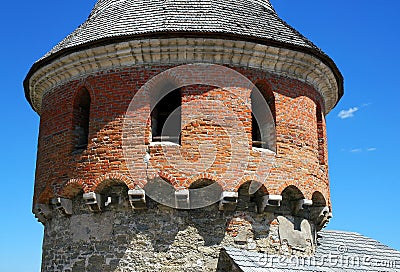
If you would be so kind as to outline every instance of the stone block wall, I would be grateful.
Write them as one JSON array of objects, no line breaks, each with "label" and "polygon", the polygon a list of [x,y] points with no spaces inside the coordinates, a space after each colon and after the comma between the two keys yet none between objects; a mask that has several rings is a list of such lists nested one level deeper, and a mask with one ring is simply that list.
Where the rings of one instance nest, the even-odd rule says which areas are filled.
[{"label": "stone block wall", "polygon": [[73,214],[68,216],[62,215],[55,209],[51,209],[50,219],[46,221],[43,245],[42,271],[67,272],[100,271],[104,272],[153,271],[208,271],[233,271],[223,252],[223,248],[228,246],[252,251],[288,255],[308,256],[315,251],[315,224],[303,222],[301,226],[308,224],[302,231],[301,239],[282,235],[285,230],[293,230],[295,222],[302,219],[289,215],[283,215],[284,211],[280,209],[259,213],[254,212],[254,203],[248,200],[248,196],[240,191],[238,209],[233,212],[220,211],[217,204],[195,210],[179,210],[164,206],[147,198],[147,210],[132,210],[127,197],[128,188],[122,184],[109,186],[109,192],[113,192],[116,200],[105,207],[101,213],[90,213],[80,195],[72,199]]}]

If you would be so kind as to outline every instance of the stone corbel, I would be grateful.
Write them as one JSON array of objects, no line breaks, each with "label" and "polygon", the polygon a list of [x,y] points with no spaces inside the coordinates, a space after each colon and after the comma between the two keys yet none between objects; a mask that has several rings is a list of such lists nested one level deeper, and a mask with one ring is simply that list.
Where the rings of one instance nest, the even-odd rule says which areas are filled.
[{"label": "stone corbel", "polygon": [[224,211],[234,211],[236,207],[238,200],[238,192],[234,192],[224,191],[221,194],[221,196],[219,206],[219,210]]},{"label": "stone corbel", "polygon": [[312,207],[311,212],[311,218],[315,224],[318,231],[325,227],[329,222],[333,215],[332,214],[327,206],[322,206],[324,207]]},{"label": "stone corbel", "polygon": [[129,201],[133,209],[146,209],[146,204],[145,191],[142,189],[134,189],[128,191]]},{"label": "stone corbel", "polygon": [[90,193],[85,193],[83,194],[83,198],[91,211],[94,212],[100,212],[105,206],[105,201],[104,197],[100,194],[93,192],[88,192]]},{"label": "stone corbel", "polygon": [[262,199],[262,206],[264,210],[266,206],[279,207],[281,205],[282,197],[281,195],[264,195]]},{"label": "stone corbel", "polygon": [[72,215],[73,211],[72,210],[72,200],[64,198],[58,197],[52,199],[52,203],[57,210],[63,215]]},{"label": "stone corbel", "polygon": [[295,208],[295,214],[297,214],[301,211],[307,208],[308,207],[312,206],[313,203],[312,200],[306,199],[301,199],[297,201]]},{"label": "stone corbel", "polygon": [[185,189],[181,190],[175,191],[175,207],[178,209],[189,209],[190,207],[190,202],[189,191],[188,189]]},{"label": "stone corbel", "polygon": [[33,210],[33,212],[35,216],[38,220],[40,222],[43,224],[44,224],[49,220],[50,220],[52,216],[52,212],[48,204],[36,204]]}]

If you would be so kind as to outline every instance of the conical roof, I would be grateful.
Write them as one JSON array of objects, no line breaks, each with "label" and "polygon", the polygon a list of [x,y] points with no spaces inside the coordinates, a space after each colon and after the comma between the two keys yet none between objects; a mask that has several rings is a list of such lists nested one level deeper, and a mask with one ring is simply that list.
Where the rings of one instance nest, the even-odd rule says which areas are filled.
[{"label": "conical roof", "polygon": [[309,40],[278,17],[269,0],[99,0],[95,5],[87,20],[33,65],[24,82],[25,91],[28,101],[32,104],[29,92],[29,79],[39,69],[63,56],[92,47],[100,45],[111,44],[120,41],[145,37],[183,37],[187,36],[202,37],[213,37],[249,41],[302,52],[318,58],[331,69],[336,78],[338,90],[336,103],[343,94],[343,80],[339,70],[331,59]]},{"label": "conical roof", "polygon": [[258,38],[316,50],[320,51],[314,44],[279,18],[268,0],[145,0],[99,0],[96,4],[87,20],[73,32],[46,54],[44,58],[48,57],[62,50],[89,43],[115,37],[123,38],[128,36],[161,33],[167,33],[171,34],[180,32],[197,33],[209,33],[235,35]]}]

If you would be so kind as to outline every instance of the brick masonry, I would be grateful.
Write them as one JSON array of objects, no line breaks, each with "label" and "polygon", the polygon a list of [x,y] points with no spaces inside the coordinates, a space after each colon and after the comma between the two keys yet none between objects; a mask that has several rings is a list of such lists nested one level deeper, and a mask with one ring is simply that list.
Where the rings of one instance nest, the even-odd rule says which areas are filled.
[{"label": "brick masonry", "polygon": [[[123,119],[133,95],[151,78],[173,66],[157,66],[135,67],[105,71],[66,83],[45,94],[42,101],[42,105],[34,203],[49,203],[50,199],[56,196],[73,197],[79,192],[101,191],[111,180],[118,180],[123,182],[131,189],[144,186],[146,181],[139,177],[132,176],[127,167],[122,149],[122,139]],[[267,180],[262,182],[269,194],[281,194],[284,189],[291,185],[296,186],[306,199],[312,199],[314,192],[320,192],[330,207],[326,139],[324,116],[319,110],[324,111],[322,98],[312,86],[296,80],[249,68],[233,68],[255,83],[271,89],[274,93],[275,103],[277,148],[276,161]],[[250,90],[229,90],[229,92],[219,89],[206,88],[202,86],[188,86],[182,92],[182,122],[183,126],[181,151],[187,161],[194,163],[198,160],[198,144],[209,139],[200,136],[209,134],[217,147],[216,160],[206,173],[197,178],[206,178],[219,183],[225,190],[237,191],[241,184],[250,180],[255,180],[252,164],[258,164],[259,153],[250,149],[251,158],[242,180],[222,180],[218,179],[226,172],[229,154],[229,136],[214,124],[196,119],[198,111],[195,107],[185,107],[185,102],[196,100],[218,100],[231,109],[242,122],[248,137],[249,146],[251,149],[251,139]],[[89,140],[88,148],[81,152],[74,151],[74,141],[73,112],[75,96],[82,88],[88,89],[91,97]],[[176,188],[189,187],[192,182],[196,181],[196,176],[184,175],[172,168],[159,146],[150,146],[151,164],[156,167],[161,175]],[[185,167],[177,162],[173,162],[174,166]],[[148,116],[139,117],[148,122]],[[213,154],[214,150],[204,150]],[[149,142],[148,136],[143,142]]]},{"label": "brick masonry", "polygon": [[[42,266],[43,271],[229,271],[226,261],[220,253],[223,246],[233,246],[253,251],[306,256],[313,254],[316,246],[316,232],[326,220],[321,217],[322,207],[330,206],[325,124],[323,99],[314,86],[292,78],[281,76],[258,69],[229,66],[256,84],[269,102],[275,122],[276,145],[271,141],[271,150],[252,147],[251,90],[243,87],[221,88],[195,84],[181,88],[182,107],[181,111],[182,129],[180,145],[152,142],[150,110],[152,106],[151,100],[145,101],[137,111],[126,114],[131,101],[143,85],[155,76],[176,66],[170,65],[147,65],[101,71],[65,82],[45,93],[41,102],[41,117],[34,200],[35,207],[43,204],[56,208],[52,202],[55,197],[72,199],[72,211],[67,215],[51,208],[46,214]],[[163,206],[146,197],[147,210],[131,210],[128,199],[128,189],[147,188],[155,176],[159,176],[177,190],[195,187],[202,184],[217,183],[223,191],[234,191],[240,194],[235,211],[219,211],[218,203],[199,209],[183,210]],[[88,144],[84,149],[76,149],[77,102],[85,89],[90,95],[90,106]],[[82,193],[96,192],[112,199],[110,204],[97,213],[90,212],[82,197]],[[244,158],[232,167],[231,160],[238,135],[231,135],[239,120],[245,136],[239,139],[248,148],[235,155]],[[283,195],[280,207],[270,206],[260,211],[260,196],[267,195]],[[148,173],[143,162],[134,165],[133,169],[128,167],[134,156],[142,161],[147,151],[150,156],[150,164],[155,171]],[[143,123],[144,132],[134,127],[125,135],[125,124],[133,120]],[[132,139],[139,145],[132,146],[128,155],[123,148],[123,136]],[[309,209],[301,210],[294,204],[301,199],[313,200],[313,204]],[[248,194],[251,181],[256,181],[263,186],[253,195]],[[202,165],[201,157],[209,157],[213,164]],[[271,171],[266,181],[259,178],[267,171]],[[301,225],[301,233],[294,235],[297,223]],[[209,117],[198,114],[206,108]],[[215,106],[216,100],[227,111]]]}]

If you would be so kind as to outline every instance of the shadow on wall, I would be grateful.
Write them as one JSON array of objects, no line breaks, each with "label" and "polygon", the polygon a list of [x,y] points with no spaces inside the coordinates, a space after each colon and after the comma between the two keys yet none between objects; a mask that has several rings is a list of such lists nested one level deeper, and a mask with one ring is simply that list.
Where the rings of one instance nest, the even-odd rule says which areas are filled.
[{"label": "shadow on wall", "polygon": [[[297,227],[295,217],[291,216],[295,205],[302,196],[301,192],[295,187],[289,187],[282,193],[283,199],[281,208],[275,206],[275,213],[260,211],[260,200],[268,192],[262,187],[252,193],[250,182],[244,183],[239,189],[239,195],[236,210],[232,212],[220,212],[218,203],[199,209],[182,210],[164,206],[146,197],[147,210],[132,210],[128,195],[128,187],[120,180],[110,180],[101,184],[96,192],[102,196],[105,201],[100,211],[90,211],[80,191],[72,201],[72,216],[61,215],[53,209],[51,219],[47,221],[43,246],[43,271],[55,271],[61,267],[65,271],[132,271],[156,271],[160,269],[167,271],[214,271],[225,264],[220,254],[223,246],[228,246],[279,253],[285,238],[288,247],[292,246],[308,248],[313,246],[313,238],[305,226],[304,218]],[[209,179],[194,181],[191,189],[199,188],[213,184]],[[316,193],[313,198],[315,204],[321,206],[325,204],[322,194]],[[293,238],[293,231],[300,235]],[[171,185],[171,195],[175,191]],[[306,236],[309,241],[302,239]],[[283,230],[287,232],[285,237]]]},{"label": "shadow on wall", "polygon": [[218,211],[217,203],[204,209],[188,210],[178,210],[158,204],[150,199],[146,199],[149,209],[133,211],[128,200],[128,189],[126,185],[112,184],[102,189],[100,193],[107,196],[109,204],[99,213],[90,212],[80,193],[73,200],[73,216],[69,217],[53,215],[46,225],[45,236],[43,246],[43,271],[56,271],[58,267],[72,271],[129,271],[124,269],[136,268],[140,271],[156,271],[158,266],[167,267],[189,267],[199,262],[209,263],[210,267],[207,271],[215,271],[216,264],[220,248],[225,232],[225,219],[222,213]]}]

